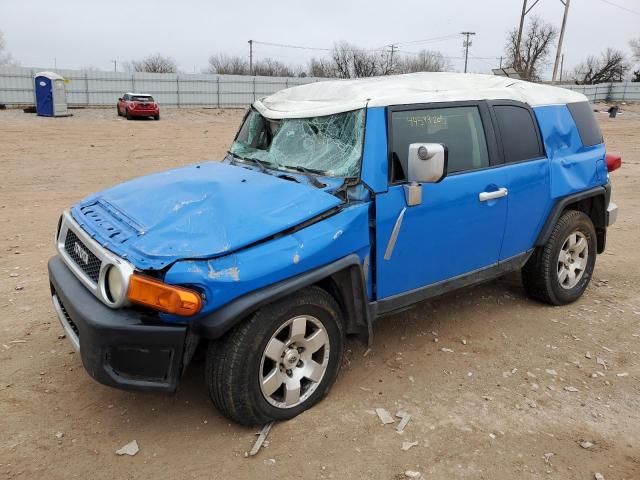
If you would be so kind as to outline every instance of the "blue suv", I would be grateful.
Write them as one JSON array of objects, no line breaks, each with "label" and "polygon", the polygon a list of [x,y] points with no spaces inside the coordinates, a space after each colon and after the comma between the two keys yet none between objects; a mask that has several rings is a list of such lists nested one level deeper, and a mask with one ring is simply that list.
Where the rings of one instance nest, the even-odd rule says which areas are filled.
[{"label": "blue suv", "polygon": [[597,253],[604,252],[607,229],[616,219],[617,207],[610,200],[609,171],[619,167],[621,159],[606,154],[602,136],[585,96],[567,90],[500,77],[464,74],[423,73],[380,78],[321,82],[287,89],[253,103],[223,162],[205,162],[132,180],[86,198],[61,215],[56,236],[57,255],[48,262],[53,304],[68,339],[79,352],[87,372],[99,382],[122,389],[173,392],[198,347],[206,353],[206,382],[214,405],[229,418],[244,425],[293,418],[325,396],[338,375],[347,334],[371,340],[374,320],[451,290],[486,281],[518,269],[529,297],[555,306],[573,302],[583,294],[593,274]]}]

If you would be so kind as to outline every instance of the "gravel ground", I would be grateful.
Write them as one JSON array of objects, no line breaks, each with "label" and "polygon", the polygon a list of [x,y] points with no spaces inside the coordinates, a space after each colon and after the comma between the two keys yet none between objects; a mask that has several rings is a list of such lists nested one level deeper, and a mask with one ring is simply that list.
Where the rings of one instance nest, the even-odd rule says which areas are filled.
[{"label": "gravel ground", "polygon": [[[203,364],[191,364],[179,391],[173,396],[127,393],[99,385],[89,378],[61,331],[50,302],[46,263],[53,252],[52,237],[60,211],[89,193],[135,176],[206,159],[220,159],[244,114],[237,110],[164,110],[162,121],[129,121],[116,117],[114,110],[75,110],[73,118],[45,119],[13,110],[0,111],[0,155],[4,181],[0,182],[0,446],[0,478],[128,478],[350,478],[401,479],[407,470],[420,472],[427,478],[515,479],[593,479],[596,471],[608,479],[640,479],[640,161],[640,106],[626,106],[615,121],[598,114],[609,149],[623,154],[624,167],[612,175],[614,198],[621,210],[617,224],[610,230],[607,252],[599,256],[593,281],[583,298],[572,306],[553,308],[526,299],[518,274],[446,296],[378,322],[371,352],[357,342],[350,342],[340,377],[326,400],[294,420],[273,426],[267,447],[255,457],[243,458],[254,442],[256,431],[228,423],[213,407],[203,385]],[[403,434],[396,433],[393,425],[382,425],[374,410],[381,407],[393,413],[403,408],[413,416]],[[114,452],[135,439],[141,451],[134,456],[118,456]],[[403,452],[403,442],[418,442]]]}]

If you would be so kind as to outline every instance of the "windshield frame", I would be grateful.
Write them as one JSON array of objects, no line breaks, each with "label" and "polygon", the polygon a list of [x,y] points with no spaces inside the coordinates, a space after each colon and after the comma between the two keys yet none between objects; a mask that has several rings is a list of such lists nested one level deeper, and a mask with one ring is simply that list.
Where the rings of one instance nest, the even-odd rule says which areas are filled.
[{"label": "windshield frame", "polygon": [[305,120],[315,118],[319,118],[362,111],[362,127],[358,160],[356,166],[358,172],[354,175],[337,175],[328,170],[323,171],[302,165],[285,165],[279,164],[262,159],[259,159],[262,165],[268,169],[276,171],[285,171],[300,175],[306,175],[299,167],[307,171],[307,173],[315,176],[331,178],[342,179],[351,181],[356,180],[360,182],[364,158],[366,138],[366,129],[368,109],[365,107],[332,114],[313,117],[271,119],[263,115],[252,105],[246,110],[239,127],[227,152],[235,160],[248,164],[254,163],[254,159],[250,158],[246,158],[239,154],[232,151],[233,145],[238,142],[238,138],[251,114],[254,113],[266,120],[276,121],[297,120]]}]

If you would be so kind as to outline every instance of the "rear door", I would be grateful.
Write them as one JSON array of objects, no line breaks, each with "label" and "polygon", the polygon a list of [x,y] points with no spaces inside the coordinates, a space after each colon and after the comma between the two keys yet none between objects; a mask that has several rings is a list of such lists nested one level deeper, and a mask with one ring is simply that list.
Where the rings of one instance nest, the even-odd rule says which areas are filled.
[{"label": "rear door", "polygon": [[[415,106],[390,107],[388,113],[391,172],[388,192],[376,195],[376,276],[378,301],[398,296],[407,298],[407,294],[427,286],[486,268],[497,264],[501,247],[507,211],[507,197],[501,193],[507,179],[498,161],[497,150],[491,121],[486,102],[454,102],[445,104],[431,104],[423,107]],[[448,176],[439,183],[422,185],[422,204],[407,207],[405,196],[405,175],[409,143],[445,143],[449,152]]]},{"label": "rear door", "polygon": [[500,254],[500,260],[506,260],[525,252],[533,247],[537,236],[551,208],[550,181],[550,163],[545,154],[536,118],[531,108],[523,103],[505,100],[488,102],[495,128],[508,191],[508,208],[504,239]]}]

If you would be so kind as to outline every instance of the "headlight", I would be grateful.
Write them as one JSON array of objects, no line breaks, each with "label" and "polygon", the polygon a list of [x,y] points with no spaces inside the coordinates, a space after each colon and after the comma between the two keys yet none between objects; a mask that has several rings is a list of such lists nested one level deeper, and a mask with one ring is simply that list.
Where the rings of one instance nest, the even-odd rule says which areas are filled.
[{"label": "headlight", "polygon": [[126,294],[125,289],[126,283],[119,268],[114,265],[109,266],[105,276],[105,293],[109,301],[113,303],[118,304],[122,302]]}]

